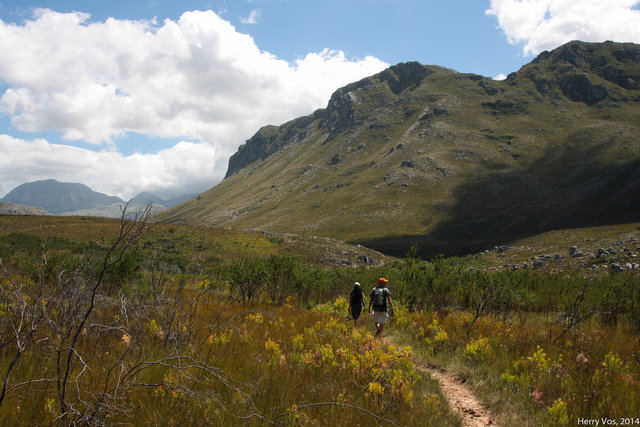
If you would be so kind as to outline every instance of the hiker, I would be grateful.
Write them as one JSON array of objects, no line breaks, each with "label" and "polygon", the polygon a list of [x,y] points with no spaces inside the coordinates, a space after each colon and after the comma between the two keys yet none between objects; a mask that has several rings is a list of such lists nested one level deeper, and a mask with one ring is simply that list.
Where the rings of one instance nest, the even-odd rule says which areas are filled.
[{"label": "hiker", "polygon": [[[384,324],[389,320],[389,310],[393,315],[393,306],[391,298],[391,294],[389,290],[386,286],[388,280],[384,278],[380,278],[377,286],[371,291],[368,309],[369,313],[373,316],[373,320],[376,326],[376,336],[381,336],[384,328]],[[373,313],[371,310],[373,305]]]},{"label": "hiker", "polygon": [[350,293],[349,311],[351,315],[354,320],[357,326],[359,322],[359,318],[363,308],[365,305],[364,292],[362,291],[360,283],[355,282],[352,290]]}]

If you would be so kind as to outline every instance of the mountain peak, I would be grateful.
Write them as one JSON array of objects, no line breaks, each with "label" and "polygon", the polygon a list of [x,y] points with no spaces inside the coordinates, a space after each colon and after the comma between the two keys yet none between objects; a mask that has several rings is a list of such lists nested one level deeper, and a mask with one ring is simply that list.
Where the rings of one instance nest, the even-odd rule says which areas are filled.
[{"label": "mountain peak", "polygon": [[[233,175],[249,164],[259,159],[264,159],[292,144],[301,142],[308,134],[308,126],[315,121],[319,120],[318,127],[327,131],[327,139],[329,140],[363,122],[367,117],[361,108],[360,115],[356,114],[356,105],[361,102],[364,97],[370,98],[374,108],[389,102],[407,89],[416,88],[427,77],[437,72],[446,73],[454,72],[443,67],[427,66],[423,65],[418,62],[405,62],[394,65],[377,74],[347,85],[338,89],[331,95],[326,108],[320,109],[308,116],[301,117],[278,126],[268,125],[261,128],[253,137],[246,141],[230,159],[225,179]],[[386,88],[391,98],[387,96],[382,88]]]},{"label": "mountain peak", "polygon": [[[542,52],[529,64],[525,65],[521,70],[508,76],[507,83],[514,84],[519,77],[533,81],[541,95],[556,97],[563,95],[574,101],[594,105],[606,99],[622,102],[640,99],[637,93],[627,92],[640,90],[640,44],[607,42],[601,43],[589,43],[578,41],[572,41],[550,52]],[[608,83],[612,83],[617,86],[609,86]]]},{"label": "mountain peak", "polygon": [[149,192],[144,191],[140,193],[133,198],[128,203],[133,204],[145,205],[151,203],[155,205],[159,205],[164,206],[166,203],[166,201],[158,196]]},{"label": "mountain peak", "polygon": [[410,87],[414,87],[420,84],[422,80],[434,72],[435,71],[417,62],[403,62],[388,68],[377,75],[381,80],[387,83],[394,94],[398,94]]}]

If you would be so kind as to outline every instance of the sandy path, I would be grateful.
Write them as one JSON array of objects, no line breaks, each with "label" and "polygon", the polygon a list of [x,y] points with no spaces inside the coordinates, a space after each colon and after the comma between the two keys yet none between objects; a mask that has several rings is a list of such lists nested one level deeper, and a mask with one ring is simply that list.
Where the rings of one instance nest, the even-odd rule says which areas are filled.
[{"label": "sandy path", "polygon": [[[487,407],[476,398],[473,392],[464,379],[444,369],[433,365],[429,365],[414,359],[415,366],[420,372],[428,374],[432,378],[439,382],[444,396],[453,410],[461,417],[463,426],[470,427],[499,426],[496,418]],[[392,342],[391,338],[387,336],[382,339],[388,343]]]},{"label": "sandy path", "polygon": [[470,388],[466,385],[465,380],[454,374],[436,366],[426,365],[416,362],[417,369],[422,372],[427,373],[433,378],[439,381],[443,393],[452,408],[462,419],[462,425],[469,427],[496,426],[500,425],[496,421],[496,417],[491,413],[487,407],[478,401]]}]

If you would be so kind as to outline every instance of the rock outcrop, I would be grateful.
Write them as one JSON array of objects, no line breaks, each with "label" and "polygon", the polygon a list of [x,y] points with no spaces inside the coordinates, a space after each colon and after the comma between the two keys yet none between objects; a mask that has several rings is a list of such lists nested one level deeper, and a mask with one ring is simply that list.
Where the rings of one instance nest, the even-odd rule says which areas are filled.
[{"label": "rock outcrop", "polygon": [[0,215],[18,215],[41,216],[45,216],[50,214],[44,209],[35,207],[19,205],[9,202],[0,202]]}]

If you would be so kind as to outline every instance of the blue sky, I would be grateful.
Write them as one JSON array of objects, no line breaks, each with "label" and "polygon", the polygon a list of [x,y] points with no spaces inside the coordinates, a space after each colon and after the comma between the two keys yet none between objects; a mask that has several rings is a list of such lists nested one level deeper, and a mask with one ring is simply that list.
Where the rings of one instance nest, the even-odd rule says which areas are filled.
[{"label": "blue sky", "polygon": [[325,106],[333,90],[399,62],[412,61],[448,67],[461,72],[501,78],[532,60],[541,50],[550,50],[570,40],[640,42],[640,0],[379,0],[182,0],[93,1],[83,0],[0,0],[0,197],[21,183],[49,178],[86,184],[96,190],[128,199],[145,190],[167,198],[184,193],[201,192],[215,185],[224,176],[229,156],[264,124],[279,124]]}]

